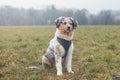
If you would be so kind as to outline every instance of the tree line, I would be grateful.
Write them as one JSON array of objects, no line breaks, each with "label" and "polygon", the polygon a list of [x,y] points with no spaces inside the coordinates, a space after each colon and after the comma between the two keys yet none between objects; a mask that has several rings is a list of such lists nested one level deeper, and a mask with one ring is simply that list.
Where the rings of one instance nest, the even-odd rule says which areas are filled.
[{"label": "tree line", "polygon": [[0,7],[0,25],[52,25],[54,24],[54,20],[59,17],[61,16],[65,16],[72,17],[76,19],[78,21],[79,25],[120,25],[120,10],[116,11],[108,10],[103,10],[99,12],[96,14],[91,13],[86,9],[58,9],[53,5],[49,6],[45,8],[41,9],[36,9],[32,8],[28,9],[22,8],[17,8],[9,6],[4,6]]}]

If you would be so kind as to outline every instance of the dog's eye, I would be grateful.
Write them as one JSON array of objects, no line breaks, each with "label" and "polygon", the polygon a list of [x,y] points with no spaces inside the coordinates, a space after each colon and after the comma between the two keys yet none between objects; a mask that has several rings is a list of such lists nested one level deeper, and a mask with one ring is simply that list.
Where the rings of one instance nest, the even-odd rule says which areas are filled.
[{"label": "dog's eye", "polygon": [[64,22],[62,23],[65,25],[68,23]]},{"label": "dog's eye", "polygon": [[73,25],[73,23],[71,22],[68,24]]}]

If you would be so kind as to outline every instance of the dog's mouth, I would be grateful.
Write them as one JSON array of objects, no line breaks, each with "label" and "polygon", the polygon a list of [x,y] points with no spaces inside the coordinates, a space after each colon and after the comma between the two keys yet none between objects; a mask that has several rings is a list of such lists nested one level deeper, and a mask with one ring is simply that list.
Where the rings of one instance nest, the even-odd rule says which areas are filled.
[{"label": "dog's mouth", "polygon": [[69,33],[71,30],[70,29],[66,29],[65,32]]}]

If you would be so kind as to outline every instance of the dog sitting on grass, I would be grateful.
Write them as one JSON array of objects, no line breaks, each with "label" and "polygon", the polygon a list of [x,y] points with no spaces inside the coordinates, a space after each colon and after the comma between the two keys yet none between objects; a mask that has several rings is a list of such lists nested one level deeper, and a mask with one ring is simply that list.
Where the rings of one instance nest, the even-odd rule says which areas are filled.
[{"label": "dog sitting on grass", "polygon": [[51,68],[55,66],[57,70],[57,75],[63,75],[62,68],[64,66],[66,66],[68,72],[70,73],[74,73],[72,69],[72,56],[73,50],[74,48],[72,38],[73,40],[74,30],[76,29],[77,25],[77,21],[70,17],[59,17],[59,18],[55,20],[56,28],[55,36],[54,37],[50,42],[46,52],[42,57],[42,65],[45,67],[49,67]]}]

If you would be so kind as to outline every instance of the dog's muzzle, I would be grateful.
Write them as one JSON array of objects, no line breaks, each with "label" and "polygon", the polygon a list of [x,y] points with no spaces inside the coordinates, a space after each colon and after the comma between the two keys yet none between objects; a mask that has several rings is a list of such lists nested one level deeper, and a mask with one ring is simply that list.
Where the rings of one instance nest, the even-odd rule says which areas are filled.
[{"label": "dog's muzzle", "polygon": [[71,30],[70,31],[70,26],[67,26],[67,30],[66,28],[65,32],[70,32]]}]

